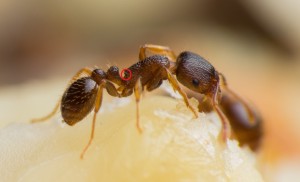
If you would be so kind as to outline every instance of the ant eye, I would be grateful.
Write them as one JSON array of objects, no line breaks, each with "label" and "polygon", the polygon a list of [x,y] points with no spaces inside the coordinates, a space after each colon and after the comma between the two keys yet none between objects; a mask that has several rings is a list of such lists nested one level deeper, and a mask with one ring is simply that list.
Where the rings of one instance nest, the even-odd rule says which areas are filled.
[{"label": "ant eye", "polygon": [[199,84],[199,80],[195,79],[193,79],[192,82],[194,86],[198,86]]}]

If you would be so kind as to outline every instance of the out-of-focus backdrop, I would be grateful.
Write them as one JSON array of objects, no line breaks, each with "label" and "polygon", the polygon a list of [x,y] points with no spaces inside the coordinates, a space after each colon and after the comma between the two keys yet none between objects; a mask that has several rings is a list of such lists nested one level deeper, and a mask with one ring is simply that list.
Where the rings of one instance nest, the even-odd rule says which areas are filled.
[{"label": "out-of-focus backdrop", "polygon": [[[217,69],[225,75],[232,89],[255,104],[260,111],[264,119],[266,128],[262,156],[272,163],[284,163],[289,160],[290,166],[300,166],[296,161],[300,162],[300,95],[300,24],[298,18],[300,14],[300,2],[289,0],[285,1],[257,0],[200,0],[196,1],[190,0],[181,1],[165,0],[140,1],[136,0],[110,1],[66,1],[11,0],[0,2],[0,89],[37,80],[47,82],[47,79],[71,76],[82,67],[95,65],[106,70],[107,65],[116,65],[121,68],[129,66],[137,61],[139,46],[148,43],[170,46],[177,54],[181,51],[188,50],[198,53],[208,59]],[[275,179],[285,177],[278,175]]]}]

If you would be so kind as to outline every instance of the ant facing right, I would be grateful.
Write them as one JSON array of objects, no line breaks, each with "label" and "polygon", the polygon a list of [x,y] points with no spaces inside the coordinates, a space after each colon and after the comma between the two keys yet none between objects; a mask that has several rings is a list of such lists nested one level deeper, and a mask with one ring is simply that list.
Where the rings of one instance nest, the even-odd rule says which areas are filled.
[{"label": "ant facing right", "polygon": [[[256,111],[230,90],[223,75],[217,71],[209,62],[200,56],[194,53],[186,51],[181,53],[177,57],[170,48],[162,46],[146,44],[140,48],[139,57],[139,61],[128,68],[132,72],[131,79],[126,79],[130,76],[125,72],[124,80],[121,78],[118,67],[112,65],[106,72],[100,69],[93,69],[83,68],[72,78],[69,86],[64,93],[61,100],[50,114],[45,117],[33,120],[32,122],[37,122],[46,120],[53,116],[60,107],[61,113],[64,120],[67,124],[72,126],[84,118],[94,109],[94,113],[90,138],[86,146],[81,153],[81,159],[89,147],[93,139],[97,112],[99,111],[102,101],[103,89],[105,88],[109,95],[116,97],[126,97],[134,93],[136,101],[136,127],[140,133],[142,130],[139,123],[139,103],[141,93],[146,86],[147,91],[151,91],[157,88],[161,85],[163,80],[168,80],[175,91],[178,91],[183,98],[186,105],[193,113],[196,118],[198,117],[198,111],[192,107],[185,92],[181,87],[178,81],[187,88],[197,93],[202,94],[209,100],[209,105],[216,111],[222,122],[222,138],[225,140],[231,136],[230,124],[225,114],[234,119],[230,121],[232,126],[238,125],[243,129],[250,132],[248,139],[254,140],[252,135],[259,133],[255,140],[259,141],[261,134],[260,119]],[[240,109],[231,112],[237,102],[247,116],[241,117]],[[238,137],[245,134],[237,132],[233,126],[234,134]],[[219,87],[223,85],[225,92]],[[149,57],[148,53],[152,54]]]},{"label": "ant facing right", "polygon": [[[259,113],[253,106],[246,103],[245,101],[229,88],[224,75],[216,70],[206,59],[194,53],[188,51],[182,52],[178,57],[170,48],[156,45],[145,45],[140,48],[139,56],[140,60],[147,57],[146,54],[147,52],[168,57],[171,62],[176,64],[172,69],[172,74],[175,74],[178,81],[187,88],[184,91],[188,97],[196,97],[199,101],[198,110],[204,112],[210,112],[211,110],[215,110],[219,116],[222,122],[222,129],[223,139],[230,137],[231,133],[238,140],[241,146],[247,145],[254,151],[259,149],[263,135],[262,119]],[[233,132],[230,131],[231,128]]]}]

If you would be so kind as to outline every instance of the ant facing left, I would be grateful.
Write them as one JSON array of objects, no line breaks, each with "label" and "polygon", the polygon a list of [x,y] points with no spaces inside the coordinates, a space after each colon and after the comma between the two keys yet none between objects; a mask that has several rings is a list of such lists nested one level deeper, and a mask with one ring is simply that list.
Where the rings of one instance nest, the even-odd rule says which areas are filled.
[{"label": "ant facing left", "polygon": [[[220,73],[206,60],[200,56],[192,52],[184,51],[177,56],[169,47],[147,44],[141,47],[139,53],[139,61],[128,68],[132,74],[130,79],[122,79],[119,72],[119,68],[115,66],[111,66],[106,72],[101,69],[96,69],[92,70],[88,68],[84,68],[75,74],[71,80],[69,86],[65,91],[61,99],[57,104],[53,111],[48,115],[42,118],[32,120],[32,122],[37,122],[46,120],[53,116],[60,107],[61,112],[64,122],[71,126],[82,120],[94,109],[90,139],[80,155],[81,159],[83,158],[85,153],[91,144],[94,136],[96,117],[102,102],[103,89],[106,89],[107,93],[114,97],[127,97],[134,93],[136,104],[136,127],[141,134],[142,130],[139,121],[139,104],[142,91],[146,88],[149,92],[159,87],[164,80],[168,80],[175,91],[177,91],[183,98],[186,105],[197,119],[198,115],[198,110],[192,107],[186,94],[179,83],[191,90],[203,95],[208,98],[212,107],[217,113],[221,120],[222,124],[222,129],[221,133],[224,140],[230,137],[230,124],[226,116],[223,112],[220,106],[220,101],[222,97],[221,86],[229,93],[233,93],[227,86],[224,76]],[[241,99],[234,94],[232,94],[237,101],[243,105],[248,114],[249,123],[257,123],[259,119],[254,110],[250,107]],[[128,78],[130,76],[125,72],[124,78]]]}]

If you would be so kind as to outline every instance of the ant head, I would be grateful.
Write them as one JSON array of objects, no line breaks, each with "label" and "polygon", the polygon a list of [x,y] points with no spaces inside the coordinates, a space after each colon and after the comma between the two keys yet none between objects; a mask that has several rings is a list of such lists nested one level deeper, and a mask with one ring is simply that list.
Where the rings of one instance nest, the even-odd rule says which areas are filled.
[{"label": "ant head", "polygon": [[203,94],[208,94],[212,95],[216,92],[217,86],[219,82],[219,77],[217,71],[215,71],[214,67],[206,60],[200,56],[194,53],[185,51],[187,52],[183,52],[178,56],[176,64],[176,75],[179,82],[190,89],[196,92]]}]

